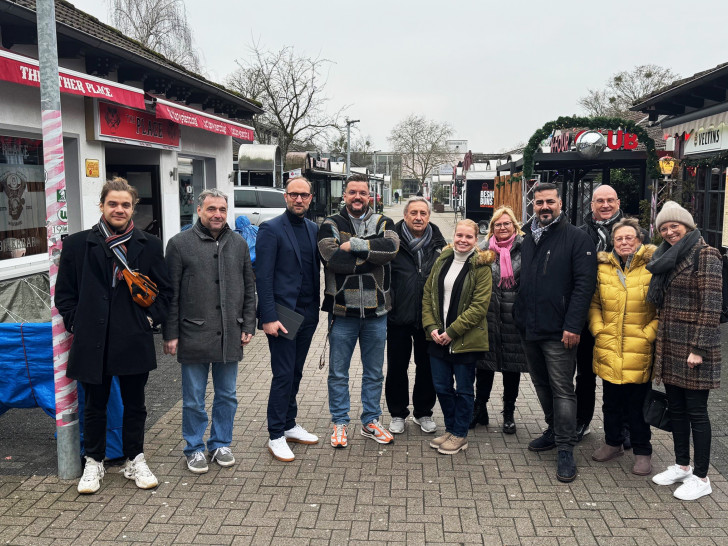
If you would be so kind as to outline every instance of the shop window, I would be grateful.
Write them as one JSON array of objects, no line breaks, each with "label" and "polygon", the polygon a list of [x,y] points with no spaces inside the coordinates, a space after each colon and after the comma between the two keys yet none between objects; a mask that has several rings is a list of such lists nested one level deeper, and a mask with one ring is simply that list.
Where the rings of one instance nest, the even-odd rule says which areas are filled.
[{"label": "shop window", "polygon": [[47,252],[45,193],[42,141],[38,140],[0,135],[0,260],[43,254]]}]

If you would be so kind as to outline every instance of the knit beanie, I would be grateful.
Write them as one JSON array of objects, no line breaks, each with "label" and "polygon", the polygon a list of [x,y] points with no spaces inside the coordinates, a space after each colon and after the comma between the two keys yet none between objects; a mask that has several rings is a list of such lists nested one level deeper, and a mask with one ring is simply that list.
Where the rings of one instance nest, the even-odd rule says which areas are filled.
[{"label": "knit beanie", "polygon": [[693,230],[696,226],[692,215],[684,208],[674,201],[666,201],[661,210],[657,215],[655,225],[659,232],[661,225],[667,222],[678,222],[686,226],[689,230]]}]

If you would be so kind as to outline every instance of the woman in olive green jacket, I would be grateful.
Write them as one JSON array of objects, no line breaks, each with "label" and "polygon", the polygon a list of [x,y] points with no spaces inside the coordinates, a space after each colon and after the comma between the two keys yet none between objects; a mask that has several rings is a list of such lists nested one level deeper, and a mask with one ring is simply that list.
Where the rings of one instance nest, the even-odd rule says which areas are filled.
[{"label": "woman in olive green jacket", "polygon": [[425,333],[432,342],[428,344],[434,386],[444,417],[446,429],[445,434],[431,441],[429,445],[442,453],[451,455],[468,448],[467,435],[474,402],[475,363],[488,348],[488,341],[486,317],[491,295],[491,264],[496,256],[493,251],[480,251],[476,248],[478,227],[472,220],[462,220],[456,224],[453,245],[445,248],[433,266],[424,289],[422,316]]}]

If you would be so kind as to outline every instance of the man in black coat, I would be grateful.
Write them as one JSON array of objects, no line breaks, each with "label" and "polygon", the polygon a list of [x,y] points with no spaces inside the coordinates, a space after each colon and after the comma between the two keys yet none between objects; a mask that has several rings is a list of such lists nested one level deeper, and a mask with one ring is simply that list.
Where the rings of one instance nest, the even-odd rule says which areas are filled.
[{"label": "man in black coat", "polygon": [[540,184],[534,192],[534,218],[530,233],[523,241],[520,292],[516,303],[515,316],[524,338],[523,343],[531,378],[544,413],[548,428],[542,436],[529,443],[529,450],[540,451],[558,448],[557,479],[563,482],[569,482],[576,478],[576,466],[573,456],[573,448],[576,442],[576,399],[573,380],[575,369],[576,350],[595,288],[597,267],[595,246],[585,232],[571,225],[562,213],[562,203],[556,186],[552,184]]},{"label": "man in black coat", "polygon": [[[74,335],[66,373],[68,377],[81,382],[84,390],[84,443],[86,458],[84,473],[78,485],[78,493],[93,493],[97,491],[104,476],[107,405],[113,376],[118,376],[124,409],[122,434],[123,450],[127,460],[123,469],[124,476],[143,489],[155,488],[159,482],[148,468],[143,452],[146,413],[144,392],[149,372],[157,367],[152,327],[166,319],[171,292],[171,288],[160,240],[135,228],[132,217],[138,198],[137,190],[122,178],[116,178],[103,185],[100,207],[102,216],[97,226],[70,236],[64,241],[56,284],[55,304],[63,318],[66,329]],[[148,276],[158,286],[159,294],[151,306],[143,308],[132,300],[129,288],[122,276],[120,262],[126,262],[131,269]]]},{"label": "man in black coat", "polygon": [[392,279],[391,288],[393,305],[387,319],[387,372],[385,384],[386,403],[391,416],[389,431],[395,434],[403,433],[409,412],[409,386],[407,372],[413,347],[416,369],[412,399],[414,420],[425,433],[435,433],[436,424],[432,417],[436,397],[431,372],[426,338],[422,325],[422,302],[424,286],[433,265],[446,243],[438,227],[430,222],[431,204],[423,197],[411,197],[405,204],[404,219],[396,224],[395,228],[400,240],[400,250],[391,264]]}]

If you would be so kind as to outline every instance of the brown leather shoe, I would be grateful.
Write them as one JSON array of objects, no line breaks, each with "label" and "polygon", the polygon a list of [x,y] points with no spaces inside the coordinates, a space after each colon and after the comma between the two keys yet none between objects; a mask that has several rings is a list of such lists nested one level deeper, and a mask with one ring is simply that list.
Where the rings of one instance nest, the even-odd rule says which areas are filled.
[{"label": "brown leather shoe", "polygon": [[451,434],[446,432],[446,433],[438,437],[432,439],[429,443],[430,447],[434,449],[438,449],[445,441],[447,441]]},{"label": "brown leather shoe", "polygon": [[632,473],[639,476],[645,476],[651,474],[652,470],[651,459],[651,455],[636,455],[634,465],[632,469]]},{"label": "brown leather shoe", "polygon": [[624,450],[622,445],[616,446],[610,446],[605,443],[592,454],[592,460],[599,462],[606,462],[613,459],[623,455],[624,454]]},{"label": "brown leather shoe", "polygon": [[449,438],[438,447],[438,452],[442,454],[453,455],[457,453],[462,450],[466,450],[468,446],[467,438],[458,437],[452,434],[451,434]]}]

